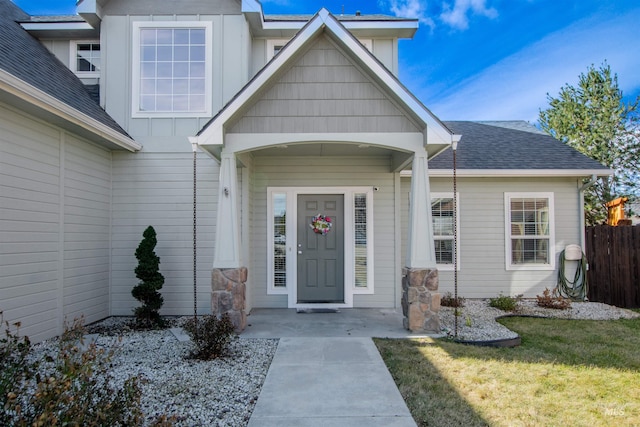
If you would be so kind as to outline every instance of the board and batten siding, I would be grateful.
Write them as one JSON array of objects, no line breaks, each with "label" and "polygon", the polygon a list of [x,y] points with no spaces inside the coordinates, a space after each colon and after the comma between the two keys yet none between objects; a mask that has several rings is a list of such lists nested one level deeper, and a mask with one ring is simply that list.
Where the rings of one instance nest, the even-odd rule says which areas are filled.
[{"label": "board and batten siding", "polygon": [[[553,289],[556,285],[557,271],[535,271],[529,270],[507,271],[505,263],[505,217],[504,192],[553,192],[554,198],[555,240],[552,245],[557,267],[557,257],[567,244],[580,244],[578,188],[576,178],[510,178],[458,178],[460,242],[460,267],[458,277],[458,295],[469,298],[483,298],[496,297],[501,293],[514,296],[522,294],[526,297],[532,298],[542,293],[545,288]],[[410,182],[410,178],[403,178],[401,182],[402,192],[402,230],[403,242],[402,249],[403,263],[406,256],[406,244]],[[452,179],[443,178],[431,178],[431,192],[453,193]],[[441,294],[454,291],[453,271],[444,271],[439,271]]]},{"label": "board and batten siding", "polygon": [[4,313],[4,320],[22,322],[21,332],[36,342],[62,333],[65,316],[70,321],[82,315],[87,323],[109,316],[109,236],[111,161],[111,153],[82,139],[4,105],[0,104],[0,299],[0,308]]},{"label": "board and batten siding", "polygon": [[[133,309],[140,304],[131,296],[131,290],[138,282],[134,272],[137,262],[135,251],[143,237],[143,232],[149,225],[153,226],[157,234],[156,254],[160,257],[160,272],[166,277],[161,293],[165,299],[161,314],[168,315],[183,315],[193,313],[193,153],[128,153],[118,152],[113,155],[112,270],[112,292],[111,299],[113,315],[133,315]],[[197,163],[197,259],[198,313],[205,314],[210,312],[211,282],[219,170],[218,163],[203,153],[199,153]]]},{"label": "board and batten siding", "polygon": [[280,308],[287,307],[287,295],[267,295],[267,247],[267,187],[342,187],[349,186],[370,187],[377,186],[380,190],[373,193],[374,263],[374,295],[354,295],[354,307],[372,307],[392,308],[396,306],[395,290],[401,280],[396,274],[396,261],[393,249],[395,245],[394,196],[394,174],[389,171],[390,161],[388,157],[298,157],[294,156],[282,157],[254,157],[252,188],[253,203],[252,242],[252,264],[249,270],[248,286],[251,287],[252,307],[269,308]]},{"label": "board and batten siding", "polygon": [[332,42],[325,36],[321,36],[269,89],[234,123],[229,127],[228,133],[275,133],[400,132],[421,132],[420,128],[407,117],[407,113],[401,109],[366,75]]}]

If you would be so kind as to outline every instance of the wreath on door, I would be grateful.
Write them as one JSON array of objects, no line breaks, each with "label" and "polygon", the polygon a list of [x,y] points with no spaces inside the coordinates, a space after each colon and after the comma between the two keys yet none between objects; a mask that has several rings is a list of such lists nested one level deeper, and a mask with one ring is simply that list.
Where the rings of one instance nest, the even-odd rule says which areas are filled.
[{"label": "wreath on door", "polygon": [[317,234],[325,235],[331,230],[332,226],[332,222],[330,217],[322,215],[323,214],[318,214],[312,218],[311,224],[309,225],[313,230]]}]

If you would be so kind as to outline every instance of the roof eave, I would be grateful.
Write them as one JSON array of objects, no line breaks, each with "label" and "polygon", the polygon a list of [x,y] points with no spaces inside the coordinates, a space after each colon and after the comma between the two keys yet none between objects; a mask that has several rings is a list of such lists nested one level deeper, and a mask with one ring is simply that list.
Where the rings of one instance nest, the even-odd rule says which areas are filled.
[{"label": "roof eave", "polygon": [[128,136],[100,122],[54,97],[27,83],[4,70],[0,70],[0,91],[34,107],[46,115],[57,118],[69,128],[83,135],[90,135],[93,141],[113,149],[122,149],[133,152],[142,149],[142,145],[138,143]]},{"label": "roof eave", "polygon": [[[613,171],[609,169],[457,169],[456,172],[457,177],[478,177],[494,177],[498,178],[503,177],[575,177],[579,178],[595,176],[609,176],[613,175]],[[429,177],[452,177],[452,169],[429,169]],[[406,170],[401,172],[401,177],[411,177],[411,170]]]}]

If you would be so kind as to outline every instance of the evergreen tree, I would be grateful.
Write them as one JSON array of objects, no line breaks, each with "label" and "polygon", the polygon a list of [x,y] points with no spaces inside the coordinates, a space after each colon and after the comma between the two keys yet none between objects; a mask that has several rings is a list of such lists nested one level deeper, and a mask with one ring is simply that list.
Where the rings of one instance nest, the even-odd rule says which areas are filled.
[{"label": "evergreen tree", "polygon": [[135,308],[134,311],[138,326],[143,327],[153,327],[162,326],[162,319],[160,318],[159,311],[163,304],[163,296],[158,292],[162,287],[164,283],[164,277],[159,271],[160,259],[156,254],[154,250],[157,243],[156,234],[154,227],[150,226],[143,232],[143,238],[136,250],[135,255],[138,260],[138,265],[135,269],[136,277],[141,281],[132,290],[132,296],[143,304],[139,307]]},{"label": "evergreen tree", "polygon": [[638,195],[640,188],[640,176],[637,172],[640,168],[640,131],[637,111],[638,99],[630,104],[624,104],[622,91],[618,87],[617,75],[612,74],[610,67],[605,63],[598,70],[593,66],[589,67],[587,73],[579,76],[578,88],[568,84],[561,88],[558,99],[547,95],[550,106],[547,110],[540,111],[539,120],[542,129],[558,139],[613,170],[615,174],[611,177],[600,177],[595,184],[585,191],[585,214],[587,226],[605,222],[607,217],[605,203],[621,196],[633,197]]}]

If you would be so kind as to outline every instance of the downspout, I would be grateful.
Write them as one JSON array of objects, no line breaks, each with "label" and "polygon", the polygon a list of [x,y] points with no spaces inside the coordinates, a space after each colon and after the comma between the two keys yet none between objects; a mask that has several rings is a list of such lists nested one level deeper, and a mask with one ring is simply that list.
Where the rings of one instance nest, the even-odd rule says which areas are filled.
[{"label": "downspout", "polygon": [[585,228],[584,205],[584,191],[595,183],[597,179],[597,175],[593,174],[590,179],[579,188],[579,219],[580,241],[580,245],[583,251],[586,251],[585,244],[586,246],[585,237]]}]

